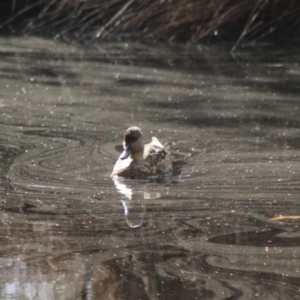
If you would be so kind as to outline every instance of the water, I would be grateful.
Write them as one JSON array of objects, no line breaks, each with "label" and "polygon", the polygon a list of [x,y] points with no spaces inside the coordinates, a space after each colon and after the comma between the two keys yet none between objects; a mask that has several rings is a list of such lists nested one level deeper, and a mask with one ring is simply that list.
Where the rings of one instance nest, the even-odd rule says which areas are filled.
[{"label": "water", "polygon": [[[266,47],[242,51],[233,59],[226,48],[221,46],[198,49],[192,47],[125,43],[100,44],[96,47],[82,47],[30,37],[1,39],[0,54],[0,140],[1,195],[0,260],[0,299],[279,299],[294,299],[299,297],[300,258],[299,209],[300,126],[299,111],[299,55],[291,48],[282,52]],[[123,132],[131,125],[141,126],[146,139],[156,136],[171,146],[175,172],[172,177],[159,180],[111,180],[110,174],[120,151]]]}]

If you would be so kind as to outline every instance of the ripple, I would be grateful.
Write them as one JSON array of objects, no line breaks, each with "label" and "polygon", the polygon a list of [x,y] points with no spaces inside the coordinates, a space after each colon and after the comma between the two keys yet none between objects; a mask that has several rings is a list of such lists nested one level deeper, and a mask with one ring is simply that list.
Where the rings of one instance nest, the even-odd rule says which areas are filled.
[{"label": "ripple", "polygon": [[277,235],[285,232],[285,230],[274,228],[270,228],[270,230],[262,231],[264,232],[256,231],[244,232],[240,232],[233,234],[223,235],[219,236],[209,239],[209,242],[220,244],[235,245],[243,245],[259,247],[300,247],[300,237],[288,237],[284,238]]},{"label": "ripple", "polygon": [[[35,148],[25,152],[16,159],[10,169],[8,176],[15,186],[26,188],[37,188],[63,190],[76,190],[76,188],[96,188],[97,181],[100,176],[107,173],[107,166],[110,162],[109,157],[105,156],[101,149],[102,162],[98,159],[99,151],[95,142],[88,139],[72,138],[71,140],[67,135],[65,138],[59,137],[54,137],[50,138],[46,137],[36,139],[36,144]],[[32,141],[34,141],[35,132],[30,132],[33,136]],[[97,164],[94,163],[97,159]]]},{"label": "ripple", "polygon": [[206,291],[205,295],[210,295],[209,299],[236,299],[243,297],[249,299],[253,299],[258,297],[264,299],[293,299],[299,295],[299,289],[298,284],[299,278],[288,275],[264,272],[258,270],[256,271],[243,270],[241,264],[237,264],[230,260],[230,268],[226,267],[229,265],[228,258],[215,255],[195,253],[194,255],[182,258],[178,258],[159,264],[158,273],[164,277],[179,278],[183,281],[192,283],[198,290]]}]

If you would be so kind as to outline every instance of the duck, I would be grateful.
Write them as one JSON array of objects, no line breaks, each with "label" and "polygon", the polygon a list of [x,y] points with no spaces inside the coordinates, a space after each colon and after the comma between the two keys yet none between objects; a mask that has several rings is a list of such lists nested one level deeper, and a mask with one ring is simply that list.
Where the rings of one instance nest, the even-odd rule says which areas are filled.
[{"label": "duck", "polygon": [[112,171],[111,177],[140,178],[157,178],[165,175],[172,174],[173,169],[171,159],[167,149],[159,141],[156,137],[152,137],[152,141],[148,144],[144,144],[142,131],[139,127],[131,126],[125,132],[123,142],[123,151],[120,155]]}]

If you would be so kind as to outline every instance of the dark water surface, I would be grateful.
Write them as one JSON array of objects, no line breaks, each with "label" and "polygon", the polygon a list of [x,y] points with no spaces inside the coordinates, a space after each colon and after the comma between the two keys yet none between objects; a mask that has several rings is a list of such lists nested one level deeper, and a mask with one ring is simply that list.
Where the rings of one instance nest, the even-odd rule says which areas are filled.
[{"label": "dark water surface", "polygon": [[[1,171],[0,188],[0,299],[155,299],[297,299],[300,295],[300,175],[300,84],[299,51],[279,51],[266,47],[254,50],[243,50],[235,59],[229,56],[227,49],[133,44],[103,44],[87,48],[34,38],[0,39],[0,165]],[[175,171],[173,176],[160,181],[140,180],[113,181],[109,175],[118,156],[124,130],[131,125],[141,126],[146,138],[157,136],[163,143],[170,142]]]}]

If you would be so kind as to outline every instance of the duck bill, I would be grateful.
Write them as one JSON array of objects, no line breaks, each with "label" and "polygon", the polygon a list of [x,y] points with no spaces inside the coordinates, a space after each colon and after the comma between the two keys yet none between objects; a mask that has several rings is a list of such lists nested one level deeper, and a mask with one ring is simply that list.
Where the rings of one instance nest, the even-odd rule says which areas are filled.
[{"label": "duck bill", "polygon": [[122,160],[126,159],[127,158],[131,155],[132,151],[131,147],[130,146],[126,146],[128,147],[125,147],[123,152],[121,154],[119,158]]}]

